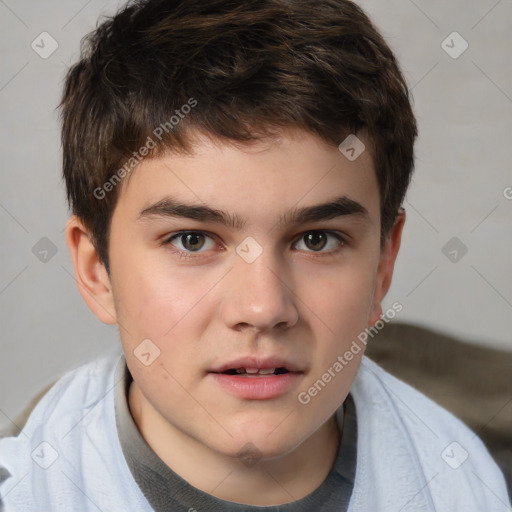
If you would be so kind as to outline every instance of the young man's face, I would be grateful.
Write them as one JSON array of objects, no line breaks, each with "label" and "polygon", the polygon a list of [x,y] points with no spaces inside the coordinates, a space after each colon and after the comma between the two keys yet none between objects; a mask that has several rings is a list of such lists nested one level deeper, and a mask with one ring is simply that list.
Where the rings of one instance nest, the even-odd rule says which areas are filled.
[{"label": "young man's face", "polygon": [[[140,426],[154,421],[162,431],[232,457],[251,446],[263,459],[285,455],[318,431],[345,399],[360,364],[362,349],[316,393],[308,393],[366,327],[379,319],[381,299],[386,292],[399,243],[402,222],[397,223],[383,252],[380,247],[380,211],[378,186],[369,150],[351,162],[337,149],[304,132],[283,132],[281,140],[237,148],[201,139],[193,156],[172,155],[143,162],[124,186],[112,218],[109,247],[111,278],[112,313],[119,326],[127,363],[135,381],[135,415]],[[249,375],[239,368],[262,370],[263,375]],[[273,368],[286,368],[281,375],[268,374]],[[179,205],[196,208],[188,211]]]}]

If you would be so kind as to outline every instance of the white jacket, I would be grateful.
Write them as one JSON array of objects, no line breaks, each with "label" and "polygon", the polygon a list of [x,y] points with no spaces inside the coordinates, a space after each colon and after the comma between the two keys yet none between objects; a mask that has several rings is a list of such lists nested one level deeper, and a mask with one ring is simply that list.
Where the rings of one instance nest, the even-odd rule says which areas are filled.
[{"label": "white jacket", "polygon": [[[503,475],[480,440],[460,421],[413,388],[393,377],[365,356],[351,390],[356,408],[358,429],[356,478],[348,512],[512,512]],[[125,461],[117,434],[114,409],[115,369],[121,354],[116,353],[75,369],[60,379],[38,404],[30,416],[24,429],[18,436],[0,439],[0,467],[6,468],[12,476],[0,486],[0,495],[5,512],[84,512],[88,511],[121,512],[149,512],[153,510],[136,484]]]}]

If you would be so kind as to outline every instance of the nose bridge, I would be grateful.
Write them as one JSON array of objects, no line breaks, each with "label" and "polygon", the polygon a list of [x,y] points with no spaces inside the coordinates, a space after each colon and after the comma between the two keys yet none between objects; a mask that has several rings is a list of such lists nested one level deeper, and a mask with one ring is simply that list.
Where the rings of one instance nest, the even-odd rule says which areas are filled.
[{"label": "nose bridge", "polygon": [[251,326],[261,330],[267,330],[283,324],[290,326],[296,323],[298,314],[291,290],[286,282],[286,273],[282,260],[277,253],[269,248],[257,247],[248,240],[247,245],[241,244],[237,249],[237,254],[234,259],[234,266],[229,278],[229,287],[224,297],[222,314],[224,322],[231,328],[237,328]]}]

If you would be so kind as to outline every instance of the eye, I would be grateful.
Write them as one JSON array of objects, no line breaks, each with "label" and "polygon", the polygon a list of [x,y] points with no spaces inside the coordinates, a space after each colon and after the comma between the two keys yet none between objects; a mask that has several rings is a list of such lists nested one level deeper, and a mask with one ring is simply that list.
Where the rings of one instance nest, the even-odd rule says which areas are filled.
[{"label": "eye", "polygon": [[212,248],[216,245],[212,238],[205,233],[197,231],[189,231],[177,233],[166,239],[165,243],[173,246],[177,248],[179,252],[187,253],[202,252],[201,249],[207,250]]},{"label": "eye", "polygon": [[298,250],[303,250],[305,249],[299,246],[302,242],[308,252],[335,252],[345,245],[345,241],[341,235],[327,231],[315,230],[304,233],[295,246]]}]

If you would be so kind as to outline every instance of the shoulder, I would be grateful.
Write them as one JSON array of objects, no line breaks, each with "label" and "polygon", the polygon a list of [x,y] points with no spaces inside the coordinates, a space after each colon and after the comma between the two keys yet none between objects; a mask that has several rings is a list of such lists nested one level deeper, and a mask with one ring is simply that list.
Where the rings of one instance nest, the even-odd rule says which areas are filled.
[{"label": "shoulder", "polygon": [[115,369],[122,356],[122,352],[119,348],[101,356],[96,359],[80,365],[68,371],[53,384],[32,409],[22,430],[16,437],[9,437],[2,439],[17,439],[21,440],[33,437],[43,427],[59,428],[63,431],[73,423],[78,417],[82,417],[84,412],[94,406],[112,385]]},{"label": "shoulder", "polygon": [[122,356],[121,350],[115,350],[70,370],[57,381],[36,405],[29,417],[22,431],[30,438],[42,424],[47,425],[57,421],[63,430],[71,426],[78,417],[82,417],[83,413],[98,403],[98,402],[112,386],[115,369]]},{"label": "shoulder", "polygon": [[[31,413],[23,429],[17,436],[0,439],[0,465],[3,469],[4,476],[9,475],[1,484],[7,500],[26,510],[32,510],[33,503],[45,502],[56,482],[62,487],[61,474],[76,475],[76,481],[82,478],[81,472],[89,459],[93,460],[100,474],[98,461],[93,459],[95,449],[101,450],[105,455],[115,444],[112,440],[115,434],[114,405],[115,372],[118,364],[122,361],[122,351],[118,349],[69,371],[56,382],[37,404]],[[68,492],[63,488],[62,493]]]},{"label": "shoulder", "polygon": [[467,510],[488,510],[505,511],[509,502],[503,475],[478,436],[457,418],[427,397],[407,384],[392,376],[365,356],[351,390],[358,417],[358,448],[361,452],[361,464],[365,466],[366,473],[370,473],[385,486],[397,487],[392,478],[387,477],[390,473],[401,474],[410,487],[415,500],[423,499],[427,510],[443,509],[450,510],[469,504]]},{"label": "shoulder", "polygon": [[[359,398],[360,404],[372,404],[371,412],[381,411],[399,423],[403,428],[417,423],[421,424],[422,428],[417,429],[418,434],[430,432],[436,438],[436,434],[447,433],[471,433],[467,427],[456,417],[419,391],[403,381],[393,376],[367,357],[363,357],[362,363],[351,391]],[[432,432],[432,428],[436,428],[436,432]]]}]

